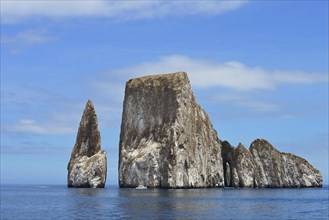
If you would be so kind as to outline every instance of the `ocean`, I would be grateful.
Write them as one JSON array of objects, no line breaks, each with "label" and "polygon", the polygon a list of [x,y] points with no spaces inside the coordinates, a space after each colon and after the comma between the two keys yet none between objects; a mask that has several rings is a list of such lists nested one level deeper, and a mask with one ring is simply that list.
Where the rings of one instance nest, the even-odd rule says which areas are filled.
[{"label": "ocean", "polygon": [[103,189],[83,189],[69,188],[65,186],[45,185],[1,185],[1,220],[10,219],[309,219],[328,219],[328,185],[321,188],[283,189],[242,189],[226,188],[204,189],[148,189],[144,190],[130,189],[121,189],[116,186],[108,186]]}]

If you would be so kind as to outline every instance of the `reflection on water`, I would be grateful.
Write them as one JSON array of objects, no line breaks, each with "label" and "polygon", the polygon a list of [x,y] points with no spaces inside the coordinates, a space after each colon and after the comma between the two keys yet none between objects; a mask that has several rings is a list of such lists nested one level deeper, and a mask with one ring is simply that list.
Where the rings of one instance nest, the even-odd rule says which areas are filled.
[{"label": "reflection on water", "polygon": [[[119,189],[119,197],[125,198],[125,201],[120,208],[123,209],[127,216],[142,216],[146,218],[154,216],[161,218],[169,217],[172,218],[202,218],[205,216],[218,216],[219,212],[223,218],[233,218],[238,214],[234,212],[245,212],[246,216],[252,217],[253,213],[266,212],[275,208],[275,206],[264,203],[259,203],[257,199],[249,199],[251,191],[249,190],[241,190],[237,189],[234,191],[223,189],[177,189],[173,190],[155,189],[142,190],[128,189]],[[226,210],[230,210],[233,212],[229,214]],[[244,201],[243,198],[247,198]]]},{"label": "reflection on water", "polygon": [[[306,191],[302,189],[297,190],[293,189],[200,189],[177,189],[173,190],[155,189],[142,190],[128,189],[119,189],[119,197],[123,199],[119,207],[128,217],[134,218],[134,216],[142,216],[142,218],[163,218],[178,219],[191,218],[195,219],[208,218],[237,219],[251,219],[260,218],[264,219],[275,218],[296,218],[296,213],[300,212],[300,207],[304,205],[308,201],[301,201],[301,199],[307,200],[308,197],[313,198],[314,191]],[[306,210],[307,213],[318,217],[329,212],[322,206],[319,213],[315,213],[311,210]],[[310,203],[319,205],[319,200],[315,201],[310,201]]]},{"label": "reflection on water", "polygon": [[102,197],[105,193],[105,189],[82,188],[69,188],[68,191],[69,197],[68,195],[67,211],[70,215],[70,218],[77,219],[88,219],[90,215],[97,217],[98,216],[102,216],[104,212],[102,205],[103,201],[102,202]]},{"label": "reflection on water", "polygon": [[97,196],[104,193],[104,189],[100,188],[77,188],[73,191],[73,195],[74,194],[82,196]]},{"label": "reflection on water", "polygon": [[202,202],[205,198],[199,193],[203,190],[196,190],[178,189],[174,190],[156,189],[141,190],[129,189],[119,189],[119,198],[125,198],[125,202],[123,202],[120,208],[127,214],[125,215],[131,217],[138,216],[142,216],[146,218],[151,218],[155,216],[158,218],[183,218],[187,213],[200,212],[198,213],[204,212],[212,208],[206,203]]},{"label": "reflection on water", "polygon": [[133,189],[120,189],[114,186],[102,189],[67,188],[63,186],[32,187],[28,186],[21,186],[5,187],[1,186],[1,219],[302,219],[326,219],[328,215],[328,188],[302,189],[191,189],[178,189],[174,190],[156,189],[139,190]]},{"label": "reflection on water", "polygon": [[[311,197],[314,191],[306,191],[302,189],[296,190],[290,189],[149,189],[145,190],[127,189],[120,189],[114,187],[105,189],[68,189],[70,196],[68,213],[74,213],[71,217],[78,218],[85,218],[90,215],[95,216],[105,216],[108,218],[130,218],[134,219],[138,218],[147,219],[187,219],[217,218],[228,219],[252,219],[259,218],[266,219],[275,217],[282,218],[296,218],[296,213],[300,213],[300,206],[308,202],[300,199],[307,200],[308,196]],[[303,212],[317,216],[322,216],[318,213],[312,213],[310,209]],[[311,202],[318,205],[317,201],[309,201]],[[326,211],[322,209],[322,213]]]}]

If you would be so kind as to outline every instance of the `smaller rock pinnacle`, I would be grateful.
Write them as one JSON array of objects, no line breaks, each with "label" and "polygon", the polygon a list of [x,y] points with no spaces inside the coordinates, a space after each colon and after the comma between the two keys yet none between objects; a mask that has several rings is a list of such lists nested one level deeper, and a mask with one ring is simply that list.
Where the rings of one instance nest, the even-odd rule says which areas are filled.
[{"label": "smaller rock pinnacle", "polygon": [[89,99],[84,110],[80,123],[75,145],[72,151],[71,157],[68,166],[68,187],[91,187],[95,188],[100,187],[104,187],[106,179],[106,152],[101,150],[101,142],[100,133],[98,127],[98,121],[95,109],[91,100]]}]

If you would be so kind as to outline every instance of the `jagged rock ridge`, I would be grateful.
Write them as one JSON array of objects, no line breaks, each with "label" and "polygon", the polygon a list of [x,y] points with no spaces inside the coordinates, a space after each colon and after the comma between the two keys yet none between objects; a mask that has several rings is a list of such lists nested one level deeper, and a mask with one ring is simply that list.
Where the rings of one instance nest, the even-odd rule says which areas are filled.
[{"label": "jagged rock ridge", "polygon": [[180,72],[172,74],[166,74],[143,77],[129,80],[126,84],[119,150],[119,187],[135,187],[139,185],[144,185],[148,187],[177,188],[207,187],[224,186],[223,169],[221,153],[221,143],[206,113],[196,102],[186,72]]},{"label": "jagged rock ridge", "polygon": [[225,181],[225,186],[236,187],[305,187],[321,187],[323,181],[320,171],[315,168],[308,162],[304,159],[293,154],[280,152],[264,139],[256,139],[250,146],[249,151],[240,143],[237,148],[233,148],[227,141],[222,142],[223,147],[222,152]]},{"label": "jagged rock ridge", "polygon": [[107,171],[107,163],[106,152],[101,150],[101,140],[100,133],[98,129],[98,121],[95,109],[93,104],[91,100],[88,100],[81,119],[75,145],[72,151],[70,160],[67,167],[68,171],[68,187],[81,187],[102,188],[105,186]]}]

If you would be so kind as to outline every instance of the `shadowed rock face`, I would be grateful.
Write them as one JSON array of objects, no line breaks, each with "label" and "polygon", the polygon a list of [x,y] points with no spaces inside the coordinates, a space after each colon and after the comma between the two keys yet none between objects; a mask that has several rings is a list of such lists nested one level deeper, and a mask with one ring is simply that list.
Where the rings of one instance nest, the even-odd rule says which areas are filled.
[{"label": "shadowed rock face", "polygon": [[221,143],[217,136],[217,132],[213,129],[208,116],[205,112],[196,102],[186,72],[177,72],[179,73],[148,76],[129,80],[126,85],[123,113],[121,128],[119,154],[119,187],[135,187],[139,185],[144,185],[149,187],[178,188],[209,187],[224,186],[223,169],[221,153]]},{"label": "shadowed rock face", "polygon": [[[290,154],[280,152],[276,149],[268,142],[262,139],[256,139],[250,146],[249,151],[240,144],[237,148],[233,148],[227,141],[222,142],[223,148],[222,152],[225,177],[225,186],[236,187],[315,187],[322,187],[322,177],[319,171],[310,164],[303,158]],[[226,170],[232,171],[228,175]]]},{"label": "shadowed rock face", "polygon": [[106,180],[107,165],[106,152],[101,150],[101,142],[100,133],[98,129],[98,122],[96,113],[92,101],[88,100],[81,119],[75,145],[72,151],[70,160],[68,164],[68,187],[81,187],[104,188]]}]

